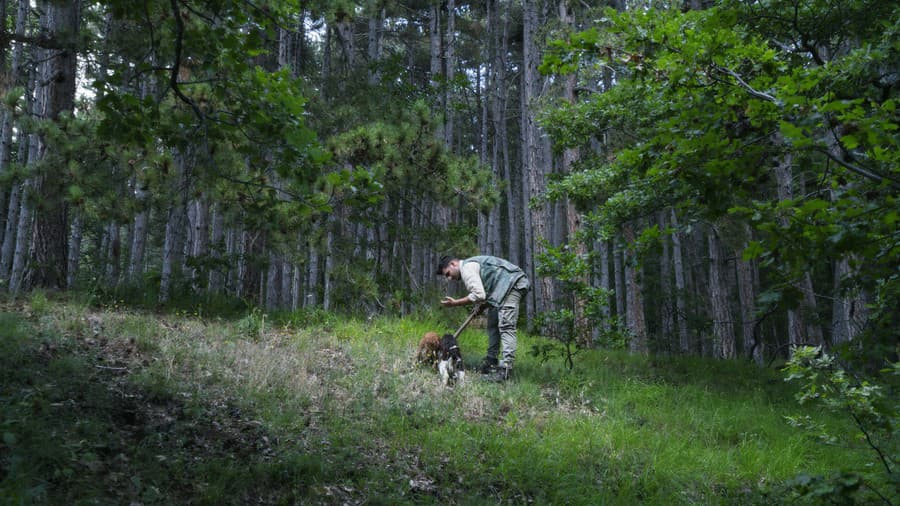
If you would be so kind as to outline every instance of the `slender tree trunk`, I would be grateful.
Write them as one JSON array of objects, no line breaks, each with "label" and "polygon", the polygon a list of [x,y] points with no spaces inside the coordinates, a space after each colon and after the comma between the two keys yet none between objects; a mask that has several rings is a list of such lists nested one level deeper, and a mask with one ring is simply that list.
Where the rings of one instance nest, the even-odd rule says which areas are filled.
[{"label": "slender tree trunk", "polygon": [[[639,260],[635,254],[629,254],[624,263],[624,268],[626,300],[627,326],[631,334],[630,352],[645,354],[649,351],[643,296],[643,285],[641,279],[641,272]],[[626,223],[623,228],[623,236],[627,245],[631,246],[635,244],[634,224]]]},{"label": "slender tree trunk", "polygon": [[537,37],[537,31],[541,24],[539,12],[539,0],[523,0],[523,33],[522,112],[523,196],[522,209],[529,209],[525,213],[525,263],[524,268],[533,282],[533,288],[529,293],[527,315],[530,320],[536,312],[543,312],[549,302],[548,298],[552,295],[552,279],[545,277],[538,278],[536,274],[536,259],[545,249],[542,245],[542,239],[550,240],[547,212],[545,206],[533,207],[529,206],[530,202],[541,194],[545,187],[544,158],[544,144],[541,140],[536,118],[536,100],[540,93],[540,87],[538,67],[540,60]]},{"label": "slender tree trunk", "polygon": [[13,183],[10,193],[8,205],[9,206],[2,245],[0,248],[0,284],[4,284],[7,288],[9,285],[10,271],[13,261],[19,221],[19,214],[21,209],[20,194],[22,185],[18,183]]},{"label": "slender tree trunk", "polygon": [[677,215],[674,207],[671,211],[671,222],[674,232],[672,235],[672,246],[673,264],[675,287],[675,307],[676,311],[675,318],[678,335],[679,349],[681,353],[687,354],[691,352],[692,348],[687,323],[687,305],[685,299],[687,295],[687,289],[686,268],[684,264],[682,242],[683,234],[679,227]]},{"label": "slender tree trunk", "polygon": [[282,270],[280,258],[276,254],[270,250],[268,257],[268,263],[266,280],[265,285],[265,306],[267,310],[271,311],[278,308],[280,301],[281,275]]},{"label": "slender tree trunk", "polygon": [[288,309],[292,307],[292,285],[293,277],[292,275],[293,267],[284,254],[281,255],[280,264],[281,274],[280,272],[281,281],[279,307],[283,309]]},{"label": "slender tree trunk", "polygon": [[509,120],[508,116],[509,98],[508,87],[509,77],[507,72],[509,48],[509,11],[506,3],[493,1],[497,19],[492,25],[500,24],[495,35],[495,52],[492,68],[492,119],[495,131],[494,150],[497,154],[498,172],[502,180],[507,182],[506,188],[504,217],[506,224],[506,255],[511,262],[524,268],[524,260],[522,256],[522,240],[525,234],[521,216],[528,213],[520,213],[518,207],[522,200],[520,194],[522,187],[512,169],[508,125]]},{"label": "slender tree trunk", "polygon": [[235,224],[227,229],[225,233],[225,254],[229,267],[225,273],[225,293],[238,297],[237,282],[238,277],[239,251],[239,239],[241,235],[239,224]]},{"label": "slender tree trunk", "polygon": [[714,353],[720,358],[730,359],[735,357],[735,338],[733,324],[733,318],[729,303],[730,299],[726,282],[725,261],[722,255],[722,247],[716,229],[712,228],[708,234],[709,270],[710,274],[709,295],[713,327],[714,345]]},{"label": "slender tree trunk", "polygon": [[324,260],[323,304],[322,305],[323,309],[327,311],[332,308],[332,274],[334,266],[334,261],[335,233],[334,229],[335,225],[333,217],[330,217],[326,222],[327,227]]},{"label": "slender tree trunk", "polygon": [[[793,345],[811,345],[822,344],[823,340],[820,327],[811,321],[811,317],[815,314],[816,304],[810,273],[806,272],[802,275],[800,279],[795,281],[795,287],[803,296],[803,303],[797,308],[789,308],[787,312],[789,343]],[[794,191],[793,170],[793,155],[788,151],[774,169],[777,183],[777,190],[779,201],[793,200]],[[777,145],[782,144],[782,139],[777,135],[776,140]]]},{"label": "slender tree trunk", "polygon": [[675,340],[673,300],[671,247],[669,239],[665,232],[668,225],[668,212],[665,210],[658,212],[657,217],[662,239],[662,253],[659,261],[660,265],[659,296],[657,303],[661,338],[665,344],[666,349],[677,349],[678,345]]},{"label": "slender tree trunk", "polygon": [[107,261],[105,274],[108,286],[113,287],[118,284],[120,268],[121,254],[121,247],[120,228],[117,223],[111,222],[106,227],[109,240],[107,245],[106,256]]},{"label": "slender tree trunk", "polygon": [[186,240],[187,225],[186,227],[188,199],[188,191],[191,179],[192,162],[192,150],[188,147],[186,152],[174,151],[173,158],[176,171],[173,193],[174,197],[166,223],[160,284],[159,303],[169,302],[173,280],[180,276],[183,262]]},{"label": "slender tree trunk", "polygon": [[[429,75],[429,83],[432,89],[432,93],[439,97],[438,103],[434,105],[434,113],[443,112],[445,95],[439,92],[441,85],[440,81],[443,75],[442,54],[441,19],[441,7],[439,2],[435,2],[430,5],[429,28],[429,52],[430,56]],[[436,138],[443,138],[443,122],[436,130]]]},{"label": "slender tree trunk", "polygon": [[[564,206],[566,228],[565,233],[565,241],[576,246],[576,255],[580,258],[584,258],[586,254],[585,243],[577,238],[577,234],[581,226],[581,217],[571,199],[566,199]],[[583,346],[591,346],[593,337],[585,323],[585,299],[575,293],[572,302],[577,334],[576,338]],[[571,174],[582,155],[578,148],[567,148],[563,150],[561,171],[565,174]],[[576,74],[572,72],[565,76],[564,100],[573,106],[576,102]],[[560,0],[558,4],[560,22],[569,30],[575,30],[575,20],[569,9],[567,0]],[[590,280],[586,276],[571,281],[583,286],[587,285]]]},{"label": "slender tree trunk", "polygon": [[[193,209],[191,225],[190,257],[194,260],[194,265],[206,265],[205,259],[209,256],[209,203],[205,193],[198,198],[192,201],[190,205]],[[191,279],[194,290],[201,290],[201,281],[200,276],[205,273],[203,268],[198,269],[195,267],[191,269]]]},{"label": "slender tree trunk", "polygon": [[843,288],[845,279],[851,272],[849,262],[845,257],[833,263],[834,294],[832,306],[832,336],[831,341],[832,345],[836,345],[849,342],[853,339],[853,333],[851,323],[851,303],[843,292]]},{"label": "slender tree trunk", "polygon": [[737,274],[741,315],[741,320],[743,351],[744,355],[752,358],[760,366],[764,365],[764,344],[758,330],[756,299],[757,295],[757,267],[755,262],[751,260],[744,260],[742,256],[748,241],[752,238],[750,226],[745,225],[745,240],[742,247],[735,252],[737,260]]},{"label": "slender tree trunk", "polygon": [[[10,89],[22,83],[24,76],[22,71],[23,45],[20,41],[24,38],[28,13],[28,0],[19,0],[15,24],[15,33],[18,40],[13,43],[10,58],[10,69],[8,74],[4,75],[0,74],[0,89],[5,90]],[[14,124],[12,112],[2,108],[0,112],[0,177],[4,176],[10,170]],[[14,207],[12,203],[13,197],[12,193],[18,192],[16,182],[14,179],[8,202],[5,198],[7,194],[0,190],[0,212],[11,210],[8,214],[4,213],[3,229],[1,230],[3,243],[14,238],[9,236],[9,231],[14,230],[16,226],[16,221],[9,222],[13,214],[18,215],[18,202]],[[6,19],[6,1],[4,0],[4,9],[1,13],[3,21],[2,31],[5,35]],[[6,269],[0,270],[0,279],[5,279],[8,271],[8,263]],[[6,52],[5,48],[2,53],[5,58]],[[0,69],[6,68],[4,64]]]},{"label": "slender tree trunk", "polygon": [[226,251],[225,240],[225,218],[221,204],[215,204],[212,216],[212,223],[210,249],[212,257],[214,261],[209,272],[208,283],[208,293],[215,294],[221,293],[224,287],[225,274],[222,269],[222,265],[223,255]]},{"label": "slender tree trunk", "polygon": [[22,288],[25,273],[30,231],[33,225],[32,209],[27,197],[31,184],[31,180],[29,177],[22,186],[21,193],[25,198],[20,198],[21,203],[16,230],[16,238],[14,242],[15,246],[11,268],[9,286],[10,294],[17,295]]},{"label": "slender tree trunk", "polygon": [[379,68],[376,64],[382,59],[382,43],[385,14],[386,16],[384,7],[376,7],[372,13],[370,13],[369,22],[367,52],[370,71],[369,74],[369,85],[375,85],[380,81],[381,77]]},{"label": "slender tree trunk", "polygon": [[444,135],[444,141],[446,146],[452,148],[453,144],[454,126],[454,116],[453,111],[454,93],[453,82],[455,75],[455,68],[456,64],[455,57],[456,36],[455,31],[455,0],[445,0],[447,12],[447,26],[445,34],[444,61],[445,59],[444,73],[447,84],[444,88],[444,96],[443,105],[445,122]]},{"label": "slender tree trunk", "polygon": [[309,252],[309,266],[306,296],[303,303],[304,307],[316,307],[318,303],[318,298],[319,284],[322,277],[320,270],[320,250],[317,232],[310,235],[308,246]]},{"label": "slender tree trunk", "polygon": [[616,310],[616,315],[619,320],[621,325],[627,325],[626,301],[625,278],[625,272],[623,262],[623,248],[620,240],[616,240],[613,252],[613,260]]},{"label": "slender tree trunk", "polygon": [[[595,286],[602,289],[606,295],[611,293],[611,281],[609,265],[610,263],[610,252],[611,246],[609,240],[600,240],[595,243],[595,248],[598,252],[599,260],[599,271]],[[611,309],[609,299],[605,296],[606,299],[601,306],[601,320],[598,326],[594,330],[593,337],[596,340],[601,332],[605,334],[610,328],[609,320],[611,316]]]},{"label": "slender tree trunk", "polygon": [[355,69],[355,46],[352,15],[348,13],[342,13],[336,21],[335,28],[335,32],[338,36],[344,62],[345,62],[345,69]]},{"label": "slender tree trunk", "polygon": [[66,270],[67,275],[66,282],[66,288],[72,288],[75,284],[75,280],[78,273],[78,267],[81,262],[81,241],[84,230],[84,219],[79,212],[72,221],[72,229],[69,235],[69,264]]}]

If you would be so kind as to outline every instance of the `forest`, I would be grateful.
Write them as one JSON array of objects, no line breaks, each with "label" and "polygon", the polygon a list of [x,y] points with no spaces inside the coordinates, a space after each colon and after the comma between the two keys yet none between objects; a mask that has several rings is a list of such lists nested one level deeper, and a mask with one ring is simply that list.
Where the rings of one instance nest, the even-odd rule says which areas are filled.
[{"label": "forest", "polygon": [[[519,318],[536,365],[561,361],[566,370],[589,364],[600,350],[619,360],[680,360],[755,368],[764,379],[776,364],[801,385],[798,400],[851,414],[851,423],[880,473],[877,501],[896,505],[900,303],[900,135],[896,108],[900,83],[900,5],[880,0],[297,0],[0,0],[0,294],[5,312],[34,316],[21,301],[47,308],[46,294],[99,307],[212,316],[237,313],[258,339],[266,322],[378,321],[422,318],[445,327],[459,325],[459,314],[437,314],[441,295],[463,293],[463,285],[434,275],[440,256],[495,255],[522,267],[531,281]],[[10,428],[0,449],[3,472],[11,477],[8,457]],[[515,504],[540,495],[502,496]],[[837,496],[854,487],[830,487]]]}]

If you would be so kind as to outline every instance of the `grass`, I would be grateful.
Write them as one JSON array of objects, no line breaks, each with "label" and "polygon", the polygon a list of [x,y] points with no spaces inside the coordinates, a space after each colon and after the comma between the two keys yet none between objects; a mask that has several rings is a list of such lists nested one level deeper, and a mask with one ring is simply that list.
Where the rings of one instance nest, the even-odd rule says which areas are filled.
[{"label": "grass", "polygon": [[[231,321],[144,313],[118,308],[97,309],[36,294],[28,303],[0,307],[0,496],[6,503],[145,504],[501,504],[773,504],[790,499],[783,483],[797,475],[864,468],[870,456],[861,451],[818,445],[785,422],[785,415],[808,414],[838,430],[853,430],[846,422],[798,407],[779,374],[740,362],[659,357],[643,358],[617,352],[591,351],[578,355],[574,372],[555,362],[542,363],[527,352],[540,339],[522,335],[514,380],[500,385],[480,381],[472,371],[467,382],[450,390],[442,387],[435,373],[413,365],[414,344],[425,331],[453,329],[452,315],[431,315],[422,319],[379,318],[354,321],[321,314],[291,325],[291,318],[267,319],[257,311]],[[468,365],[476,365],[485,347],[484,331],[469,328],[459,339]]]}]

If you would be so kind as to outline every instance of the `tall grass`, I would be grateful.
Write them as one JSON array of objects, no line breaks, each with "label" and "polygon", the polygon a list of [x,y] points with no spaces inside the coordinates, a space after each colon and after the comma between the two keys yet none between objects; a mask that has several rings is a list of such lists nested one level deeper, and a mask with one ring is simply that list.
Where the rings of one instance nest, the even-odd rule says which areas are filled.
[{"label": "tall grass", "polygon": [[[253,311],[233,320],[144,314],[120,309],[94,310],[44,297],[0,314],[1,397],[0,496],[28,501],[167,504],[185,502],[204,504],[512,503],[557,504],[773,504],[790,499],[782,484],[796,475],[865,466],[867,456],[855,450],[818,445],[785,423],[784,416],[803,412],[840,430],[843,422],[797,406],[777,371],[762,370],[746,363],[666,357],[642,358],[619,352],[588,351],[578,355],[574,372],[532,356],[527,351],[541,339],[523,334],[513,379],[504,385],[481,381],[472,370],[464,384],[445,389],[434,372],[413,364],[414,346],[425,331],[452,331],[452,315],[432,314],[420,319],[345,319],[323,314],[270,318]],[[486,346],[482,329],[470,328],[459,338],[467,364],[477,364]]]}]

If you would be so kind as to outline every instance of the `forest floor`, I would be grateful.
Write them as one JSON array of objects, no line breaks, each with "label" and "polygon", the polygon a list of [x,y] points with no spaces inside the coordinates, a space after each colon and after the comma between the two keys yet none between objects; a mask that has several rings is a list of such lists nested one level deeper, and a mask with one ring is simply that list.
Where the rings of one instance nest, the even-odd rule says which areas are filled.
[{"label": "forest floor", "polygon": [[[575,371],[527,353],[541,339],[522,335],[515,377],[504,385],[481,381],[475,372],[454,389],[442,386],[436,373],[413,364],[414,346],[425,331],[447,328],[446,321],[409,319],[353,320],[319,314],[315,321],[274,325],[256,310],[235,321],[184,314],[149,314],[118,307],[97,308],[71,301],[51,301],[39,294],[26,301],[0,304],[0,504],[599,504],[767,504],[787,502],[794,496],[787,483],[866,465],[868,457],[863,451],[822,445],[785,421],[786,415],[807,414],[833,430],[853,430],[844,421],[797,406],[779,372],[737,362],[632,357],[624,353],[592,351],[577,355]],[[483,330],[468,329],[460,339],[467,363],[476,364],[484,347]]]}]

